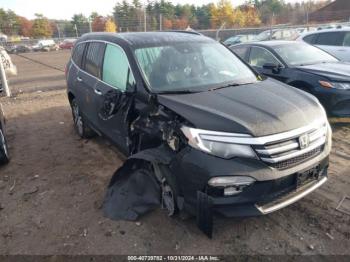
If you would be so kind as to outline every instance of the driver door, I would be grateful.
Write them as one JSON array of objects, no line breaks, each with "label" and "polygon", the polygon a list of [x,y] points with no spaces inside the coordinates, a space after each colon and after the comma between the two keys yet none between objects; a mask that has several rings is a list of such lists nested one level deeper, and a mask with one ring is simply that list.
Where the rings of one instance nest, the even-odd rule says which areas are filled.
[{"label": "driver door", "polygon": [[127,137],[128,139],[128,127],[127,116],[132,97],[128,91],[135,87],[135,80],[130,67],[128,59],[124,51],[120,46],[113,44],[107,44],[106,47],[103,61],[102,72],[102,81],[98,81],[98,82],[94,89],[96,115],[99,128],[102,132],[102,133],[116,144],[123,153],[128,154]]},{"label": "driver door", "polygon": [[[275,79],[284,82],[286,82],[288,79],[287,71],[283,64],[268,50],[266,48],[254,46],[251,49],[249,56],[249,64],[256,70],[261,74]],[[264,65],[269,63],[272,64],[280,65],[280,67],[278,71],[277,71],[270,69],[264,68]]]}]

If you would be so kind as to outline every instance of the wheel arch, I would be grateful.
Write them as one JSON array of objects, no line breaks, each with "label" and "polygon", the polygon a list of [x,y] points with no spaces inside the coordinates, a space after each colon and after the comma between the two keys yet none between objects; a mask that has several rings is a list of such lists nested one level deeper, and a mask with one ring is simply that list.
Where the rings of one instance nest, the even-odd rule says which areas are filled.
[{"label": "wheel arch", "polygon": [[70,90],[68,93],[68,99],[70,104],[71,104],[73,100],[75,97],[75,96]]},{"label": "wheel arch", "polygon": [[313,93],[313,86],[310,84],[304,81],[300,80],[295,80],[297,81],[293,81],[289,83],[288,84],[292,86],[307,92],[312,93]]}]

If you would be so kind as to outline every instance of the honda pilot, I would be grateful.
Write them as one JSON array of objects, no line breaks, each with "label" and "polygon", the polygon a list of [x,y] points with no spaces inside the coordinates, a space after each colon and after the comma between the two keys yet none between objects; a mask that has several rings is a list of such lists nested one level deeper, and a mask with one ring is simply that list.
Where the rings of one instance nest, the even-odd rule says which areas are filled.
[{"label": "honda pilot", "polygon": [[318,188],[327,181],[328,160],[331,148],[331,130],[325,111],[316,98],[310,94],[277,81],[259,75],[225,46],[211,39],[194,32],[146,32],[142,33],[93,33],[82,36],[76,43],[66,68],[67,90],[75,127],[81,138],[88,138],[97,134],[106,138],[116,145],[122,153],[129,157],[112,179],[108,189],[104,207],[106,215],[112,218],[133,220],[159,203],[168,210],[170,216],[183,210],[197,217],[198,226],[207,233],[211,234],[212,214],[219,214],[229,217],[260,215],[267,214],[292,204]]}]

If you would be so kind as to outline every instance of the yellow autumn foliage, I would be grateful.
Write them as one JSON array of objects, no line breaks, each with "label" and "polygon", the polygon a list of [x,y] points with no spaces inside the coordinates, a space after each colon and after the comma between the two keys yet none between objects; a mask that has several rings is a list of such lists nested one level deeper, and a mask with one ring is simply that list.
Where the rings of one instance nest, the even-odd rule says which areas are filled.
[{"label": "yellow autumn foliage", "polygon": [[105,24],[105,32],[116,32],[117,28],[117,25],[115,23],[112,19],[107,19],[106,23]]}]

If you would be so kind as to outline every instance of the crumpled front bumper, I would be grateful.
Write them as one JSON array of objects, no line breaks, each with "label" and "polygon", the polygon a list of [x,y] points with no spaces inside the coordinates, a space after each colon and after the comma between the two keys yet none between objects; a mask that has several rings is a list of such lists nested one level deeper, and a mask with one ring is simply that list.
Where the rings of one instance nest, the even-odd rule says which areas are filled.
[{"label": "crumpled front bumper", "polygon": [[[209,155],[189,147],[179,154],[170,166],[171,170],[176,176],[180,193],[183,197],[183,205],[185,210],[195,215],[198,208],[198,192],[206,194],[210,202],[211,210],[215,213],[228,217],[253,216],[266,214],[277,210],[295,202],[320,187],[327,179],[327,173],[329,162],[330,143],[325,148],[322,153],[313,158],[294,167],[284,170],[279,170],[271,167],[259,160],[251,159],[242,159],[236,158],[228,160]],[[211,178],[220,176],[248,176],[253,177],[257,182],[247,187],[239,194],[232,196],[224,196],[222,191],[213,188],[208,185],[208,182]],[[316,167],[318,171],[317,178],[302,186],[296,187],[297,175]]]},{"label": "crumpled front bumper", "polygon": [[247,195],[249,194],[250,202],[240,202],[241,196],[239,198],[231,197],[214,197],[212,201],[213,211],[226,217],[258,216],[267,214],[276,211],[296,202],[312,192],[324,184],[328,178],[327,172],[328,166],[328,157],[318,164],[320,172],[318,172],[317,179],[311,180],[304,185],[297,187],[296,182],[298,173],[292,174],[286,177],[280,179],[263,182],[257,182],[249,188],[243,193]]}]

